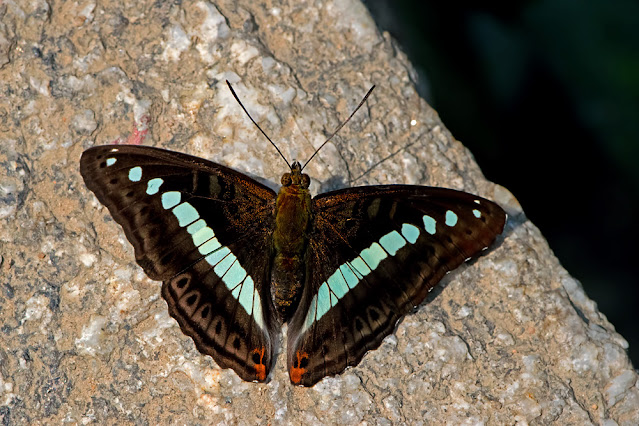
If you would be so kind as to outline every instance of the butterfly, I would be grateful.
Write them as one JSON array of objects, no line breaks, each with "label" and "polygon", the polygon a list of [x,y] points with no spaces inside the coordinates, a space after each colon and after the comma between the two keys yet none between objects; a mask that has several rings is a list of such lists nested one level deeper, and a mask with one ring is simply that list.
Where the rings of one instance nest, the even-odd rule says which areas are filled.
[{"label": "butterfly", "polygon": [[199,352],[211,356],[221,368],[231,368],[245,381],[266,382],[274,364],[281,324],[287,323],[287,365],[291,383],[310,387],[323,378],[343,372],[347,367],[357,365],[367,351],[377,348],[404,315],[414,310],[444,275],[492,244],[504,227],[506,214],[497,204],[475,195],[446,188],[405,185],[385,185],[354,187],[311,196],[309,190],[310,178],[296,161],[282,177],[279,193],[246,175],[214,162],[185,154],[147,146],[107,145],[86,149],[80,160],[80,172],[87,186],[122,227],[135,252],[136,261],[151,279],[164,282],[161,291],[170,313],[185,334],[192,338]]}]

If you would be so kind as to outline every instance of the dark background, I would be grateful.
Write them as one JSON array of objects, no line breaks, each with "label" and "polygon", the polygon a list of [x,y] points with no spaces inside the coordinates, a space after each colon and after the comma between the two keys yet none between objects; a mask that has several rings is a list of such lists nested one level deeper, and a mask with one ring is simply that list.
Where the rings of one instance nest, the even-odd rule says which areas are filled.
[{"label": "dark background", "polygon": [[639,236],[639,2],[626,0],[554,0],[480,4],[468,1],[364,0],[380,28],[391,33],[419,72],[419,92],[437,111],[452,134],[471,150],[487,178],[508,188],[519,200],[528,216],[541,230],[564,267],[582,283],[587,293],[630,344],[629,352],[635,366],[639,366],[639,326],[635,312],[639,304],[639,294],[637,273]]}]

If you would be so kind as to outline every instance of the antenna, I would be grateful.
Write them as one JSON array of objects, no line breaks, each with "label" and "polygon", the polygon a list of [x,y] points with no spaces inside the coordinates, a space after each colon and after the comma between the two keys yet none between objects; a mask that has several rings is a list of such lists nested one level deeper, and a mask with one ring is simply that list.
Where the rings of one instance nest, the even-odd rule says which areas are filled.
[{"label": "antenna", "polygon": [[306,166],[325,145],[338,133],[341,129],[354,115],[362,106],[375,88],[377,86],[373,85],[366,94],[359,104],[345,121],[340,124],[336,129],[326,140],[320,147],[316,149],[312,156],[305,162],[301,169],[302,171]]},{"label": "antenna", "polygon": [[[302,171],[306,166],[325,145],[329,142],[354,115],[362,106],[366,101],[376,86],[373,85],[347,119],[341,123],[329,137],[317,148],[313,154],[304,164],[301,169]],[[289,168],[291,168],[291,166],[278,147],[260,127],[251,116],[238,97],[228,80],[225,80],[231,92],[235,99],[252,122],[265,137],[275,148],[286,163]]]},{"label": "antenna", "polygon": [[291,166],[290,164],[280,150],[277,146],[261,128],[255,121],[251,116],[238,97],[228,80],[225,80],[232,94],[241,107],[252,122],[258,129],[275,148],[279,154],[283,159],[286,163],[290,170]]}]

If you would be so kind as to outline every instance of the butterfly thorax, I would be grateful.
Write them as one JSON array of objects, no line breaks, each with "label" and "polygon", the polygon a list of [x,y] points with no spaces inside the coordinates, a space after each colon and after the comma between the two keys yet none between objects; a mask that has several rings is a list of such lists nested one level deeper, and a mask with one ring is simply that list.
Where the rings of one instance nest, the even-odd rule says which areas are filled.
[{"label": "butterfly thorax", "polygon": [[291,168],[291,172],[283,175],[281,181],[282,185],[278,194],[276,204],[275,229],[273,235],[273,243],[274,255],[271,276],[271,294],[280,318],[284,322],[290,319],[299,300],[305,277],[306,254],[311,221],[311,199],[309,190],[310,178],[301,172],[301,167],[298,162],[294,162]]}]

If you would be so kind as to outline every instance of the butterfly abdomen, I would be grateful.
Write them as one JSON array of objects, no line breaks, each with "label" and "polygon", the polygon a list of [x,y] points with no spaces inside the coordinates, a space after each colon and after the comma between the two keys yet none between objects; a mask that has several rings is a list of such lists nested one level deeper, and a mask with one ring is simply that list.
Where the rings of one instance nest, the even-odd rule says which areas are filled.
[{"label": "butterfly abdomen", "polygon": [[306,178],[306,185],[302,185],[301,172],[293,167],[292,173],[287,173],[282,179],[282,186],[277,197],[276,207],[275,228],[273,235],[273,249],[274,255],[271,276],[271,294],[280,318],[284,322],[290,319],[298,303],[304,281],[306,269],[306,256],[311,220],[311,199]]}]

